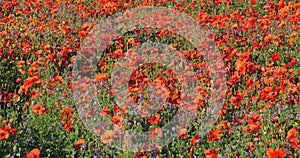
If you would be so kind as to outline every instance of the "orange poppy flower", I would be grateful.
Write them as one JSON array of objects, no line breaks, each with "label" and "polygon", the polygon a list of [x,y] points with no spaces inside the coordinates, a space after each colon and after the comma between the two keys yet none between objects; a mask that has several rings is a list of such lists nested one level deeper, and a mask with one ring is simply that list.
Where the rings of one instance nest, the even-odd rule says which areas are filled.
[{"label": "orange poppy flower", "polygon": [[260,120],[260,115],[259,115],[255,113],[250,117],[248,124],[249,123],[250,124],[254,124],[258,121]]},{"label": "orange poppy flower", "polygon": [[60,120],[62,120],[63,117],[69,115],[73,114],[73,109],[69,107],[65,107],[65,109],[64,107],[60,116]]},{"label": "orange poppy flower", "polygon": [[294,31],[290,36],[290,38],[288,42],[289,45],[295,45],[298,38],[298,36],[296,32]]},{"label": "orange poppy flower", "polygon": [[157,124],[161,122],[160,115],[161,114],[157,113],[155,115],[155,119],[151,118],[153,117],[148,117],[147,119],[149,123],[153,125],[156,124]]},{"label": "orange poppy flower", "polygon": [[94,82],[97,82],[103,80],[107,78],[107,73],[99,73],[101,74],[97,74],[94,80]]},{"label": "orange poppy flower", "polygon": [[78,37],[81,38],[85,37],[88,33],[87,31],[81,31],[78,33]]},{"label": "orange poppy flower", "polygon": [[292,140],[290,139],[296,138],[296,129],[294,128],[290,130],[289,129],[286,139],[288,140]]},{"label": "orange poppy flower", "polygon": [[3,120],[1,123],[4,125],[6,125],[7,121],[8,120]]},{"label": "orange poppy flower", "polygon": [[48,110],[43,106],[39,104],[35,104],[32,108],[33,112],[34,112],[39,115],[42,115],[46,113],[50,112],[50,110]]},{"label": "orange poppy flower", "polygon": [[210,134],[208,138],[209,141],[213,141],[218,140],[221,138],[220,131],[216,130],[212,130],[208,133]]},{"label": "orange poppy flower", "polygon": [[186,136],[187,133],[187,129],[185,128],[183,129],[181,129],[178,133],[178,138],[187,138],[187,134]]},{"label": "orange poppy flower", "polygon": [[28,88],[29,88],[35,84],[33,83],[39,83],[41,82],[41,78],[37,77],[39,76],[33,76],[35,77],[30,77],[26,79],[25,79],[24,83],[20,88],[19,94],[21,92],[27,93],[28,92]]},{"label": "orange poppy flower", "polygon": [[32,97],[33,98],[37,98],[39,94],[39,91],[37,90],[33,90],[33,91],[29,93]]},{"label": "orange poppy flower", "polygon": [[218,149],[212,150],[209,149],[204,152],[204,153],[206,156],[206,158],[218,158],[218,154],[217,153],[219,149],[220,148],[216,148]]},{"label": "orange poppy flower", "polygon": [[48,44],[42,44],[42,48],[47,52],[50,52],[51,46]]},{"label": "orange poppy flower", "polygon": [[25,63],[26,62],[22,60],[18,62],[17,66],[20,70],[22,68]]},{"label": "orange poppy flower", "polygon": [[248,131],[249,132],[254,132],[260,129],[262,125],[257,123],[253,124],[250,124]]},{"label": "orange poppy flower", "polygon": [[72,131],[73,127],[73,123],[65,123],[64,126],[65,131],[68,132]]},{"label": "orange poppy flower", "polygon": [[272,90],[272,88],[271,87],[267,87],[263,89],[260,94],[260,98],[263,100],[266,100],[275,99],[277,95],[277,92]]},{"label": "orange poppy flower", "polygon": [[120,126],[121,125],[121,121],[123,121],[124,120],[122,116],[114,116],[110,119],[111,121],[111,122],[115,124]]},{"label": "orange poppy flower", "polygon": [[279,118],[278,116],[275,117],[271,119],[273,122],[278,122]]},{"label": "orange poppy flower", "polygon": [[243,61],[249,61],[250,60],[250,56],[252,53],[251,49],[250,51],[245,52],[241,53],[236,53],[236,57],[237,56]]},{"label": "orange poppy flower", "polygon": [[289,130],[287,135],[286,138],[286,139],[290,141],[289,143],[292,149],[293,148],[295,149],[298,148],[299,142],[300,142],[298,138],[297,137],[297,133],[296,128],[291,129]]},{"label": "orange poppy flower", "polygon": [[33,149],[28,153],[27,154],[25,157],[26,158],[40,158],[40,150],[36,148]]},{"label": "orange poppy flower", "polygon": [[266,36],[265,36],[264,40],[267,44],[269,42],[273,39],[273,36],[274,35],[270,34]]},{"label": "orange poppy flower", "polygon": [[238,71],[240,75],[244,75],[246,72],[246,62],[241,60],[239,60],[235,62],[235,66],[237,71]]}]

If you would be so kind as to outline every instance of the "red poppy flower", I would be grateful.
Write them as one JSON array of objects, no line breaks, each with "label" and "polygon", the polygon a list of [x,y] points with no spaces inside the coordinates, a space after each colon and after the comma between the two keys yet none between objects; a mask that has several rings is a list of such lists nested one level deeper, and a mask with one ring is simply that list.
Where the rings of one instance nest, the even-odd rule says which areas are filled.
[{"label": "red poppy flower", "polygon": [[290,130],[289,129],[286,139],[288,140],[292,140],[290,139],[296,138],[296,129],[294,128]]},{"label": "red poppy flower", "polygon": [[293,58],[294,59],[292,59],[283,67],[288,68],[289,68],[293,66],[297,63],[297,60]]},{"label": "red poppy flower", "polygon": [[134,157],[137,158],[147,158],[149,154],[141,152],[139,153]]},{"label": "red poppy flower", "polygon": [[0,140],[3,140],[9,138],[9,132],[6,130],[2,128],[0,128]]},{"label": "red poppy flower", "polygon": [[106,108],[105,106],[105,109],[101,110],[100,109],[100,114],[101,116],[105,116],[111,113],[109,111],[107,106]]},{"label": "red poppy flower", "polygon": [[284,157],[284,153],[283,153],[282,149],[276,148],[278,149],[273,150],[272,148],[268,148],[266,153],[268,157],[269,158],[283,158]]},{"label": "red poppy flower", "polygon": [[232,103],[236,106],[240,105],[241,104],[243,100],[242,101],[243,97],[241,92],[238,92],[232,99]]},{"label": "red poppy flower", "polygon": [[28,153],[27,154],[25,157],[26,158],[40,158],[40,150],[36,148],[34,149],[33,149]]},{"label": "red poppy flower", "polygon": [[195,135],[194,137],[190,139],[191,143],[195,143],[199,142],[200,138],[200,136],[199,135]]},{"label": "red poppy flower", "polygon": [[279,118],[278,116],[275,117],[271,119],[273,122],[278,122]]},{"label": "red poppy flower", "polygon": [[263,89],[260,94],[260,98],[263,100],[268,100],[275,99],[278,93],[276,93],[278,92],[271,89],[273,88],[269,87],[267,87]]},{"label": "red poppy flower", "polygon": [[260,115],[259,115],[255,113],[250,117],[248,124],[249,123],[250,124],[254,124],[258,122],[260,119]]},{"label": "red poppy flower", "polygon": [[[16,128],[12,128],[11,126],[6,126],[5,125],[4,130],[8,131],[8,132],[13,134],[16,133]],[[11,124],[11,119],[10,122]]]},{"label": "red poppy flower", "polygon": [[77,148],[81,148],[82,144],[86,142],[85,141],[84,139],[79,139],[78,141],[74,143],[74,146]]},{"label": "red poppy flower", "polygon": [[275,62],[278,60],[281,60],[281,54],[279,53],[275,53],[271,55],[271,57],[274,63]]}]

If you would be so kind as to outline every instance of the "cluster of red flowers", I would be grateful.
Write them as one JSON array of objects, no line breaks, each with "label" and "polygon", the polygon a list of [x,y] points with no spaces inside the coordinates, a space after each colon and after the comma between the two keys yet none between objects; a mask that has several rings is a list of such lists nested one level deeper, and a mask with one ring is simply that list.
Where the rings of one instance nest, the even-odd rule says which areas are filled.
[{"label": "cluster of red flowers", "polygon": [[62,123],[64,127],[65,131],[69,132],[72,131],[73,127],[73,125],[74,123],[72,122],[78,119],[74,116],[74,112],[72,108],[67,107],[63,109],[61,114],[60,116],[60,120]]}]

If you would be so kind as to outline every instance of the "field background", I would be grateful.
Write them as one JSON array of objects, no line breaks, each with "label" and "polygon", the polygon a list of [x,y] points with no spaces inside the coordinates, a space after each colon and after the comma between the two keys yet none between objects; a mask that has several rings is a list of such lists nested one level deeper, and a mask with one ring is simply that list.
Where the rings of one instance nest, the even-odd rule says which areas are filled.
[{"label": "field background", "polygon": [[[299,46],[300,12],[300,3],[296,1],[254,1],[231,0],[217,1],[196,0],[192,1],[159,0],[155,1],[107,0],[92,1],[66,0],[49,1],[33,0],[18,1],[14,0],[1,0],[0,5],[0,119],[0,157],[186,157],[295,157],[300,157],[299,145],[300,141],[300,81],[300,50]],[[169,7],[185,13],[193,18],[206,29],[212,30],[211,36],[219,50],[225,66],[226,76],[228,89],[223,107],[219,112],[219,118],[215,125],[207,135],[201,136],[195,132],[201,123],[201,112],[190,128],[181,130],[178,134],[179,139],[162,148],[138,153],[132,153],[115,149],[104,143],[112,140],[106,137],[101,141],[94,136],[92,131],[83,125],[76,110],[72,98],[72,71],[75,54],[80,48],[80,43],[91,29],[96,25],[99,20],[137,6],[158,6]],[[115,63],[130,48],[149,41],[159,41],[167,44],[184,53],[185,57],[194,65],[203,86],[206,87],[210,77],[206,75],[208,67],[197,51],[189,47],[190,43],[176,34],[165,30],[157,30],[153,28],[143,28],[139,30],[133,30],[114,40],[111,45],[107,47],[103,57],[99,62],[99,69],[96,82],[100,83],[100,89],[106,90],[102,104],[107,108],[104,112],[110,117],[112,122],[124,127],[144,131],[161,127],[169,120],[174,113],[174,108],[168,108],[150,118],[140,119],[133,118],[123,113],[113,102],[109,87],[109,77]],[[130,80],[141,83],[147,79],[151,81],[157,81],[167,87],[170,105],[175,105],[180,93],[167,85],[176,86],[174,78],[166,68],[157,69],[153,66],[150,65],[138,68]],[[138,94],[143,92],[134,90],[140,86],[132,83],[130,86],[133,98],[139,100]],[[203,99],[199,101],[199,109],[207,107],[207,102]],[[121,123],[124,118],[134,120],[129,123]],[[205,99],[205,93],[200,93]]]}]

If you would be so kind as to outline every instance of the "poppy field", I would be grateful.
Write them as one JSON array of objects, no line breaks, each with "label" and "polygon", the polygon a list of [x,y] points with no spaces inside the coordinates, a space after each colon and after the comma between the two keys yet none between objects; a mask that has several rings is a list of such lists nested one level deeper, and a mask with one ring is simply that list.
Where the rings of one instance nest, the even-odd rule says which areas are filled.
[{"label": "poppy field", "polygon": [[[136,158],[157,157],[185,157],[228,158],[235,157],[300,158],[300,149],[300,2],[295,1],[273,0],[264,1],[254,0],[247,1],[243,0],[111,0],[0,0],[0,157],[10,158],[69,157],[132,157]],[[135,8],[152,7],[156,11],[153,17],[148,11],[142,18],[130,21],[135,15]],[[151,23],[161,26],[171,25],[168,20],[180,25],[187,21],[195,22],[195,27],[189,22],[185,30],[173,28],[155,27]],[[194,45],[193,40],[187,38],[204,30],[197,30],[199,26],[207,31],[199,45]],[[185,18],[177,20],[161,11],[179,12]],[[108,19],[115,19],[124,12],[124,24],[131,22],[130,26],[122,25],[122,20],[112,23]],[[111,38],[113,30],[122,30],[121,26],[130,28],[117,36]],[[193,30],[197,31],[184,37],[180,32]],[[141,144],[129,142],[134,135]],[[94,69],[87,65],[91,60],[95,63]],[[91,94],[89,84],[97,87]],[[140,55],[135,53],[141,51],[153,53]],[[83,56],[100,52],[99,56]],[[194,75],[193,80],[187,79],[190,73]],[[127,101],[121,98],[126,91]],[[130,27],[141,23],[143,27]],[[102,39],[103,43],[92,43]],[[99,25],[106,20],[106,26]],[[178,118],[178,122],[174,123],[174,118]],[[172,56],[167,58],[164,53]],[[154,19],[149,23],[148,18]],[[97,99],[95,103],[93,97]]]}]

